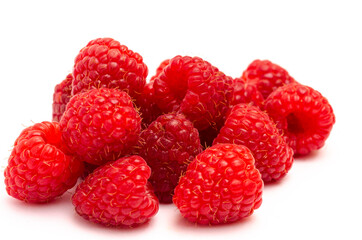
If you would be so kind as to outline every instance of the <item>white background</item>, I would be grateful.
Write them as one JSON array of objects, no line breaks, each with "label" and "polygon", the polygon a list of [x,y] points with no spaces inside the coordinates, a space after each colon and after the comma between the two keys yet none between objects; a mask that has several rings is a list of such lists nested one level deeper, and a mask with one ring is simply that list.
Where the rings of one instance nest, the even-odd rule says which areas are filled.
[{"label": "white background", "polygon": [[[316,239],[362,239],[361,226],[362,202],[361,191],[362,145],[361,83],[362,79],[362,8],[357,1],[252,1],[245,3],[238,1],[168,1],[98,1],[61,1],[57,3],[32,1],[2,1],[0,5],[0,122],[0,231],[2,239],[180,239]],[[250,62],[255,59],[268,59],[286,68],[297,81],[315,88],[328,98],[335,112],[337,121],[324,148],[308,157],[297,160],[286,178],[279,183],[265,186],[262,205],[252,216],[236,224],[211,227],[196,226],[185,221],[173,205],[162,205],[159,212],[150,223],[138,228],[129,230],[107,228],[86,222],[76,214],[70,200],[72,191],[67,192],[61,199],[45,205],[26,204],[7,196],[3,179],[3,174],[13,142],[24,127],[40,121],[50,120],[53,89],[72,69],[74,59],[79,50],[91,40],[98,37],[112,37],[142,55],[149,68],[149,78],[153,75],[158,64],[163,60],[179,54],[202,57],[232,77],[239,77]]]}]

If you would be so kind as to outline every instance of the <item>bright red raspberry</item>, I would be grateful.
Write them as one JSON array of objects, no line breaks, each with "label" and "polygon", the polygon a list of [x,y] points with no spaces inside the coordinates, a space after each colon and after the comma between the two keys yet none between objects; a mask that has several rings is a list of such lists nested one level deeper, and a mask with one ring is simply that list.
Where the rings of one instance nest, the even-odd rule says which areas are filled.
[{"label": "bright red raspberry", "polygon": [[181,177],[174,194],[173,201],[180,211],[183,217],[192,222],[203,224],[221,224],[234,222],[251,215],[255,209],[259,208],[262,202],[263,181],[259,172],[255,167],[253,155],[247,147],[241,145],[227,144],[217,144],[207,149],[196,157],[188,166],[185,176]]},{"label": "bright red raspberry", "polygon": [[232,108],[230,113],[227,118],[225,124],[221,129],[219,134],[214,141],[214,144],[221,143],[231,143],[244,145],[250,149],[254,156],[256,168],[260,171],[263,181],[266,182],[276,181],[285,176],[292,166],[293,160],[293,151],[287,144],[284,139],[279,133],[274,123],[266,113],[262,111],[257,107],[245,104],[238,104]]},{"label": "bright red raspberry", "polygon": [[285,69],[276,64],[275,64],[268,60],[254,60],[242,74],[242,78],[248,83],[252,85],[256,85],[258,89],[262,94],[265,100],[269,94],[276,90],[279,87],[295,82],[295,81],[289,74]]},{"label": "bright red raspberry", "polygon": [[69,151],[79,156],[82,160],[95,165],[100,165],[108,161],[115,160],[124,155],[129,153],[133,145],[137,144],[141,127],[141,119],[134,107],[131,99],[127,93],[116,89],[101,88],[92,90],[78,94],[72,97],[67,106],[60,123],[62,131],[62,139],[69,149]]},{"label": "bright red raspberry", "polygon": [[143,58],[138,54],[129,49],[124,45],[122,45],[117,41],[111,38],[99,38],[89,42],[85,47],[81,49],[75,60],[73,71],[73,77],[74,75],[72,95],[95,88],[114,88],[125,91],[133,98],[136,99],[142,92],[148,72],[147,66],[143,62]]},{"label": "bright red raspberry", "polygon": [[158,77],[154,79],[154,87],[156,102],[159,108],[164,112],[169,112],[178,111],[183,114],[191,121],[198,130],[202,130],[211,126],[220,125],[224,115],[228,109],[228,105],[232,92],[232,79],[223,73],[206,61],[198,57],[181,56],[177,56],[169,60],[169,64],[165,67]]},{"label": "bright red raspberry", "polygon": [[194,158],[198,154],[202,151],[198,131],[184,115],[172,113],[168,114],[162,115],[149,125],[141,134],[140,154],[146,161],[152,170],[150,181],[159,200],[163,203],[172,203],[172,195],[180,177],[186,170],[187,166]]},{"label": "bright red raspberry", "polygon": [[15,198],[26,202],[41,203],[50,201],[60,196],[66,191],[74,186],[78,178],[83,171],[83,164],[72,156],[68,155],[64,152],[64,148],[61,141],[61,134],[58,122],[42,122],[26,128],[21,133],[14,143],[14,147],[9,158],[7,166],[4,173],[6,189],[9,195]]},{"label": "bright red raspberry", "polygon": [[52,114],[52,121],[56,121],[59,122],[65,110],[66,106],[66,105],[69,101],[71,97],[72,83],[73,78],[72,74],[68,74],[64,80],[59,84],[56,85],[54,91],[53,95]]},{"label": "bright red raspberry", "polygon": [[107,226],[126,227],[132,227],[146,222],[158,212],[159,204],[157,199],[147,181],[151,173],[150,169],[142,157],[135,156],[124,157],[106,164],[98,168],[85,179],[77,188],[75,193],[72,198],[73,204],[77,213],[84,218],[89,221]]},{"label": "bright red raspberry", "polygon": [[263,95],[259,91],[256,85],[244,81],[244,79],[240,78],[236,78],[233,82],[233,94],[230,103],[230,107],[234,106],[240,103],[246,103],[251,104],[258,107],[262,109],[263,107],[264,99]]},{"label": "bright red raspberry", "polygon": [[335,116],[332,108],[327,99],[317,91],[310,87],[295,83],[279,88],[269,96],[265,103],[265,109],[276,123],[281,132],[285,135],[287,142],[293,149],[296,155],[305,155],[324,146],[325,142],[329,135],[335,122]]},{"label": "bright red raspberry", "polygon": [[161,63],[156,70],[156,74],[155,75],[151,77],[150,82],[154,81],[155,78],[159,76],[165,67],[169,64],[170,60],[171,59],[165,59],[165,60],[161,62]]}]

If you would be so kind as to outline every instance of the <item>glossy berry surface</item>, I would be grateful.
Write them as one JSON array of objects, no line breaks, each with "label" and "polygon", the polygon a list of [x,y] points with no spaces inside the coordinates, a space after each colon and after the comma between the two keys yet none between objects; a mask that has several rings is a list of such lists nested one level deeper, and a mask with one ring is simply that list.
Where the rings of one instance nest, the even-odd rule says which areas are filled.
[{"label": "glossy berry surface", "polygon": [[247,83],[251,84],[256,85],[258,89],[262,94],[265,99],[274,91],[278,88],[285,85],[295,82],[295,81],[289,74],[285,69],[274,63],[268,60],[254,60],[243,73],[242,77]]},{"label": "glossy berry surface", "polygon": [[52,114],[52,121],[56,121],[59,122],[65,110],[66,106],[66,105],[69,101],[71,97],[72,83],[73,78],[72,74],[68,74],[64,80],[60,83],[55,86],[53,95]]},{"label": "glossy berry surface", "polygon": [[218,144],[207,149],[196,157],[189,165],[185,174],[180,180],[175,190],[173,201],[181,213],[188,221],[200,224],[222,224],[235,222],[251,215],[255,209],[259,208],[262,202],[263,183],[259,171],[255,168],[253,155],[247,147],[241,145],[227,144]]},{"label": "glossy berry surface", "polygon": [[198,154],[202,151],[199,136],[197,129],[193,127],[192,123],[181,114],[176,114],[175,113],[162,115],[149,125],[141,134],[141,138],[142,142],[140,148],[140,154],[146,161],[153,171],[149,180],[153,187],[156,195],[162,203],[172,203],[172,195],[180,177],[186,170],[187,166],[194,158]]},{"label": "glossy berry surface", "polygon": [[232,97],[230,103],[230,107],[234,106],[240,103],[245,103],[253,105],[263,109],[264,99],[263,95],[259,91],[256,85],[246,82],[241,78],[237,78],[233,80],[233,92]]},{"label": "glossy berry surface", "polygon": [[136,99],[141,93],[146,82],[145,80],[148,73],[148,69],[144,62],[141,55],[127,48],[127,46],[121,44],[117,41],[111,38],[98,38],[91,41],[83,48],[80,51],[76,57],[73,70],[74,79],[72,93],[74,95],[95,88],[113,88],[125,91],[133,98]]},{"label": "glossy berry surface", "polygon": [[185,115],[191,121],[198,130],[202,130],[212,126],[219,125],[228,108],[228,103],[232,93],[232,79],[223,73],[206,61],[198,57],[181,56],[177,56],[169,60],[169,64],[164,67],[162,72],[154,80],[154,87],[156,102],[159,108],[165,113],[170,112],[177,111]]},{"label": "glossy berry surface", "polygon": [[5,179],[6,190],[9,195],[15,198],[26,202],[37,203],[48,202],[60,196],[66,191],[74,186],[78,178],[83,171],[83,164],[64,152],[61,140],[61,134],[58,122],[44,122],[38,123],[23,130],[14,143],[14,147],[9,158],[7,166],[4,173]]},{"label": "glossy berry surface", "polygon": [[131,99],[127,93],[114,89],[101,88],[78,94],[72,97],[60,122],[60,126],[62,131],[62,139],[70,151],[80,157],[82,160],[92,164],[99,165],[106,163],[104,162],[115,160],[124,155],[129,153],[131,147],[137,143],[141,129],[141,119],[138,113],[134,107]]},{"label": "glossy berry surface", "polygon": [[282,136],[279,132],[274,123],[266,113],[262,111],[257,107],[245,104],[238,104],[232,108],[230,113],[227,118],[225,124],[221,129],[219,134],[214,141],[214,144],[221,143],[230,143],[244,145],[250,149],[255,159],[256,168],[260,171],[264,182],[269,182],[276,181],[285,176],[292,166],[293,160],[293,151],[287,144]]},{"label": "glossy berry surface", "polygon": [[138,156],[128,156],[108,163],[98,168],[85,179],[77,188],[75,193],[71,199],[77,213],[84,218],[89,221],[107,226],[124,227],[132,227],[146,222],[158,212],[159,204],[157,199],[147,181],[150,176],[151,171],[144,160]]},{"label": "glossy berry surface", "polygon": [[279,88],[269,96],[265,103],[265,109],[272,118],[273,118],[281,132],[285,135],[287,142],[293,149],[296,155],[305,155],[324,146],[325,142],[330,134],[330,133],[335,122],[335,116],[332,108],[327,99],[319,92],[310,87],[295,83]]}]

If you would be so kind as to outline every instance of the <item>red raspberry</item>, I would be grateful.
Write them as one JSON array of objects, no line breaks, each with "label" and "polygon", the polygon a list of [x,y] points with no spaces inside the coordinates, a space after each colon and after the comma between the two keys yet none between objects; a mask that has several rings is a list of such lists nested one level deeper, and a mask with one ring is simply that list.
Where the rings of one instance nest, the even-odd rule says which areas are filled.
[{"label": "red raspberry", "polygon": [[233,80],[207,62],[197,57],[181,56],[177,56],[169,60],[169,64],[165,67],[158,77],[154,79],[154,87],[156,102],[160,109],[164,112],[178,111],[183,114],[191,121],[198,130],[202,130],[215,125],[219,125],[223,117],[227,110],[232,91],[231,84]]},{"label": "red raspberry", "polygon": [[151,167],[152,171],[150,182],[154,188],[155,193],[159,200],[164,203],[171,203],[173,191],[177,184],[180,176],[186,171],[187,166],[194,158],[198,154],[202,151],[199,136],[197,129],[193,127],[192,123],[181,114],[170,114],[162,115],[149,125],[149,127],[141,133],[141,137],[142,141],[140,151],[140,155],[146,160],[147,164]]},{"label": "red raspberry", "polygon": [[137,98],[142,92],[148,72],[147,66],[143,62],[142,57],[117,41],[110,38],[99,38],[89,42],[85,47],[81,49],[75,60],[73,72],[74,79],[72,91],[73,95],[90,89],[103,87],[108,88],[114,88],[125,91],[133,98]]},{"label": "red raspberry", "polygon": [[159,76],[165,67],[169,64],[170,60],[171,59],[167,59],[161,62],[161,63],[156,70],[156,74],[152,77],[151,76],[150,82],[154,81],[155,78]]},{"label": "red raspberry", "polygon": [[233,82],[233,93],[232,98],[230,102],[231,107],[236,105],[240,103],[249,103],[262,109],[264,100],[263,96],[259,91],[256,85],[244,81],[244,79],[240,78],[236,78]]},{"label": "red raspberry", "polygon": [[153,88],[154,79],[159,76],[159,75],[163,70],[164,67],[168,65],[170,60],[166,58],[159,66],[156,70],[156,74],[151,78],[149,83],[145,85],[143,91],[137,100],[136,103],[139,108],[139,111],[141,114],[143,126],[146,127],[152,122],[159,116],[163,114],[161,110],[157,105],[155,101],[154,86]]},{"label": "red raspberry", "polygon": [[267,60],[254,60],[243,73],[242,77],[247,83],[256,85],[263,96],[265,100],[270,93],[271,93],[279,87],[295,82],[295,81],[284,68]]},{"label": "red raspberry", "polygon": [[73,78],[72,74],[68,74],[66,78],[61,83],[56,85],[54,91],[53,95],[52,116],[52,121],[56,121],[59,122],[65,110],[66,106],[66,105],[69,101],[71,97],[72,83]]},{"label": "red raspberry", "polygon": [[265,108],[269,115],[273,118],[281,132],[283,132],[286,138],[287,142],[293,149],[296,155],[305,155],[324,146],[324,144],[330,133],[335,122],[335,116],[332,108],[327,99],[324,97],[317,91],[310,87],[295,83],[279,88],[269,96],[265,103]]},{"label": "red raspberry", "polygon": [[293,160],[293,151],[286,143],[283,137],[279,133],[273,122],[266,113],[262,111],[257,107],[244,104],[238,104],[232,108],[230,113],[227,118],[225,124],[221,129],[219,134],[214,141],[214,144],[221,143],[231,143],[244,145],[250,149],[254,156],[256,167],[260,172],[265,183],[278,180],[285,176],[292,166]]},{"label": "red raspberry", "polygon": [[58,122],[43,122],[37,123],[23,130],[14,143],[14,147],[9,158],[7,166],[4,173],[5,179],[6,190],[10,196],[26,202],[39,203],[50,201],[59,196],[69,189],[73,187],[83,170],[83,166],[82,162],[78,161],[73,157],[65,153],[61,140],[61,134]]},{"label": "red raspberry", "polygon": [[95,165],[100,165],[108,161],[115,160],[129,152],[132,146],[138,142],[139,134],[141,130],[141,119],[134,107],[131,99],[127,93],[114,89],[101,88],[78,94],[72,97],[67,106],[60,123],[62,131],[62,139],[71,152],[79,156],[82,160]]},{"label": "red raspberry", "polygon": [[241,145],[227,144],[218,144],[207,149],[196,157],[188,166],[185,176],[181,177],[178,185],[175,190],[173,201],[180,211],[183,217],[192,222],[203,224],[221,224],[234,222],[251,215],[255,209],[259,208],[262,202],[262,198],[263,182],[259,172],[254,165],[254,159],[250,150],[246,147]]},{"label": "red raspberry", "polygon": [[151,173],[150,169],[142,158],[138,156],[128,156],[108,163],[98,168],[85,179],[77,188],[75,193],[72,198],[73,204],[77,213],[87,220],[107,226],[113,226],[120,227],[124,226],[129,227],[135,226],[146,222],[158,212],[159,204],[157,199],[147,181]]}]

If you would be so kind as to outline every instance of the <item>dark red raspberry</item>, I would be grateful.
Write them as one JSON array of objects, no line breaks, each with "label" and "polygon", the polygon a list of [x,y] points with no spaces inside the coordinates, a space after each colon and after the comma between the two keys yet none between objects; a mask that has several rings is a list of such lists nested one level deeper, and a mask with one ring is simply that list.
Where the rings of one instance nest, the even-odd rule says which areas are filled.
[{"label": "dark red raspberry", "polygon": [[154,87],[156,102],[160,109],[164,112],[169,112],[178,111],[183,114],[191,121],[198,130],[202,130],[212,126],[219,125],[228,108],[228,104],[232,93],[232,79],[223,73],[206,61],[198,57],[181,56],[177,56],[169,60],[169,64],[165,67],[158,77],[154,79]]},{"label": "dark red raspberry", "polygon": [[152,77],[151,76],[150,82],[146,84],[141,94],[137,99],[136,103],[139,108],[139,111],[141,114],[143,126],[146,127],[158,117],[158,116],[162,115],[162,111],[161,110],[157,105],[155,100],[153,82],[154,84],[154,79],[159,76],[159,75],[163,70],[164,67],[168,65],[170,60],[168,59],[167,59],[162,62],[156,70],[156,74]]},{"label": "dark red raspberry", "polygon": [[219,134],[214,141],[214,144],[221,143],[231,143],[244,145],[250,149],[254,156],[256,168],[260,171],[263,181],[266,182],[276,181],[285,176],[292,166],[293,160],[293,151],[286,143],[283,137],[279,133],[274,123],[265,112],[262,111],[257,107],[245,104],[238,104],[232,108],[230,113],[227,118],[225,124],[221,129]]},{"label": "dark red raspberry", "polygon": [[77,188],[75,193],[72,198],[73,204],[77,213],[84,218],[89,221],[107,226],[124,227],[132,227],[146,222],[158,212],[159,204],[157,199],[147,181],[151,173],[150,169],[142,158],[138,156],[131,156],[122,158],[104,165],[98,168],[85,179]]},{"label": "dark red raspberry", "polygon": [[269,96],[265,103],[265,108],[269,115],[273,118],[281,132],[285,135],[287,142],[293,149],[296,155],[305,155],[324,146],[325,142],[329,135],[335,122],[335,116],[332,108],[327,99],[324,97],[317,91],[310,87],[295,83],[279,88]]},{"label": "dark red raspberry", "polygon": [[133,98],[136,99],[142,92],[148,72],[147,66],[143,62],[141,55],[130,50],[124,45],[122,45],[117,41],[110,38],[99,38],[89,42],[85,47],[81,49],[75,60],[73,71],[73,77],[74,75],[72,94],[74,95],[80,92],[86,91],[90,89],[103,87],[108,88],[114,88],[125,91]]},{"label": "dark red raspberry", "polygon": [[71,97],[72,83],[73,78],[72,74],[68,74],[66,78],[59,84],[56,85],[54,91],[53,95],[52,114],[52,121],[56,121],[59,122],[65,110],[66,106],[66,105],[69,101]]},{"label": "dark red raspberry", "polygon": [[6,190],[10,196],[26,202],[39,203],[51,201],[55,198],[60,196],[66,191],[74,186],[78,178],[83,171],[83,164],[70,155],[65,154],[61,139],[61,134],[58,122],[43,122],[37,123],[23,130],[14,143],[14,147],[9,158],[7,166],[4,173],[5,179]]},{"label": "dark red raspberry", "polygon": [[265,100],[269,94],[276,90],[279,87],[295,82],[295,81],[289,74],[285,69],[276,64],[275,64],[268,60],[254,60],[242,74],[242,78],[248,83],[252,85],[256,85],[258,89],[262,94]]},{"label": "dark red raspberry", "polygon": [[255,209],[259,208],[262,202],[263,183],[259,171],[255,168],[253,155],[247,147],[241,145],[227,144],[217,144],[207,149],[196,157],[188,166],[185,176],[181,177],[179,183],[176,188],[173,201],[180,211],[183,217],[192,222],[203,224],[221,224],[234,222],[251,215]]},{"label": "dark red raspberry", "polygon": [[155,193],[159,200],[164,203],[171,203],[174,189],[178,182],[179,178],[186,170],[187,166],[194,158],[198,154],[202,151],[199,136],[197,129],[193,127],[192,123],[183,116],[185,115],[172,113],[173,114],[168,114],[162,115],[149,125],[147,129],[141,132],[141,137],[142,141],[140,149],[140,155],[146,160],[147,164],[151,167],[152,171],[150,182],[154,188]]},{"label": "dark red raspberry", "polygon": [[259,91],[256,85],[245,82],[244,79],[240,78],[236,78],[233,82],[233,94],[230,103],[230,107],[234,106],[240,103],[248,103],[258,107],[262,109],[263,107],[264,100],[263,95]]},{"label": "dark red raspberry", "polygon": [[140,96],[137,100],[136,103],[139,108],[139,112],[140,112],[142,119],[143,126],[146,127],[159,116],[163,113],[162,112],[159,108],[155,102],[154,90],[153,85],[153,81],[147,84],[146,84]]},{"label": "dark red raspberry", "polygon": [[137,144],[141,127],[141,119],[134,107],[131,99],[127,93],[114,89],[102,88],[92,90],[78,94],[72,97],[67,106],[60,123],[62,131],[62,139],[69,149],[69,151],[79,156],[82,160],[95,165],[100,165],[108,161],[115,160],[124,155],[129,153],[133,145]]}]

